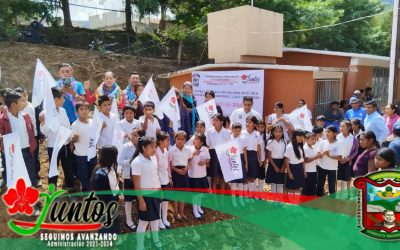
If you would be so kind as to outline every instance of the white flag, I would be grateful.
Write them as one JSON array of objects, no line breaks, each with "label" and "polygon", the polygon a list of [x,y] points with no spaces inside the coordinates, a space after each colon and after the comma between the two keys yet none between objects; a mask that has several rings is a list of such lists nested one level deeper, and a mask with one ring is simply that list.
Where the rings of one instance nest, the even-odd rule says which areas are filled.
[{"label": "white flag", "polygon": [[307,105],[304,105],[300,108],[295,109],[292,113],[289,114],[289,117],[290,121],[295,129],[300,129],[305,130],[309,132],[311,132],[313,128],[307,107]]},{"label": "white flag", "polygon": [[215,114],[219,113],[217,111],[215,100],[216,99],[212,99],[200,105],[196,108],[196,110],[199,116],[200,120],[205,122],[205,124],[206,130],[207,130],[212,127],[212,118]]},{"label": "white flag", "polygon": [[60,175],[59,174],[58,169],[58,164],[57,157],[60,150],[65,143],[70,137],[72,133],[72,130],[67,128],[63,126],[60,126],[56,137],[55,143],[51,157],[51,159],[49,171],[49,178]]},{"label": "white flag", "polygon": [[243,178],[241,158],[239,151],[239,145],[237,140],[232,140],[225,143],[215,147],[216,152],[221,168],[225,182],[228,182],[234,180]]},{"label": "white flag", "polygon": [[180,111],[178,101],[175,93],[175,89],[173,86],[158,105],[158,110],[165,114],[172,122],[173,124],[173,129],[176,133],[177,132],[180,126]]},{"label": "white flag", "polygon": [[114,97],[113,100],[111,108],[111,113],[115,114],[115,117],[116,121],[114,126],[112,142],[112,145],[116,146],[119,152],[120,152],[121,149],[123,145],[123,141],[125,137],[125,133],[121,127],[119,123],[120,120],[118,111],[117,106],[116,100]]},{"label": "white flag", "polygon": [[138,100],[143,104],[148,101],[152,101],[155,105],[156,109],[154,113],[159,119],[163,119],[163,113],[157,109],[158,105],[159,105],[160,101],[158,94],[153,81],[151,76],[150,78],[142,92],[139,97]]},{"label": "white flag", "polygon": [[20,145],[20,141],[18,133],[12,133],[3,136],[4,150],[5,158],[6,162],[7,182],[7,187],[12,188],[10,187],[15,187],[16,183],[19,178],[23,178],[25,180],[26,186],[31,186],[31,182],[27,170],[23,157]]},{"label": "white flag", "polygon": [[53,133],[57,133],[57,132],[61,126],[61,123],[58,116],[58,112],[56,108],[53,95],[50,87],[46,84],[45,89],[45,95],[44,99],[43,108],[45,112],[45,119],[46,125],[52,132]]},{"label": "white flag", "polygon": [[37,59],[32,92],[32,103],[34,107],[36,107],[40,105],[44,98],[45,94],[45,89],[46,85],[50,87],[51,88],[57,85],[54,79],[50,73],[39,59]]},{"label": "white flag", "polygon": [[97,108],[95,108],[93,116],[93,120],[92,124],[91,133],[89,140],[88,151],[88,160],[89,162],[92,158],[96,157],[96,150],[97,146],[96,146],[100,135],[103,123],[103,119],[101,118],[100,113]]}]

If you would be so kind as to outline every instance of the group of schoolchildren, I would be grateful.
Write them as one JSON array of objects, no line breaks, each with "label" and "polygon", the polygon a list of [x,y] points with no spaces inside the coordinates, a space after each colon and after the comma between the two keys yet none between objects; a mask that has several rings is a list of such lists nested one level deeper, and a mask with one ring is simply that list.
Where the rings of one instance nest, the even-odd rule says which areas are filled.
[{"label": "group of schoolchildren", "polygon": [[[339,132],[336,126],[315,126],[311,132],[291,128],[290,122],[286,116],[269,118],[267,124],[261,119],[259,114],[251,109],[253,102],[252,97],[244,97],[243,102],[244,107],[231,115],[230,124],[220,112],[212,117],[212,127],[206,130],[206,124],[202,121],[195,122],[194,135],[189,138],[185,131],[176,131],[171,138],[167,132],[161,131],[160,122],[154,114],[156,105],[150,101],[142,103],[143,113],[137,121],[134,117],[137,111],[135,107],[126,104],[122,109],[123,120],[114,119],[118,114],[111,113],[112,99],[109,95],[98,96],[97,105],[102,125],[97,147],[99,152],[97,157],[88,160],[88,152],[94,124],[89,104],[79,100],[74,105],[78,118],[71,125],[64,107],[64,94],[59,88],[51,88],[60,124],[72,130],[72,136],[59,151],[57,158],[63,168],[66,190],[74,191],[75,180],[79,180],[82,191],[99,190],[111,190],[113,195],[102,197],[105,201],[123,199],[126,218],[126,227],[137,232],[145,232],[149,224],[153,235],[153,242],[156,247],[161,247],[157,232],[160,229],[170,228],[171,224],[167,218],[169,204],[167,200],[138,195],[120,196],[118,174],[122,174],[124,190],[129,190],[175,188],[180,189],[230,189],[232,193],[232,206],[237,207],[253,201],[254,192],[264,192],[265,183],[269,184],[271,192],[323,196],[326,179],[328,179],[329,193],[335,193],[338,179],[342,189],[350,188],[353,169],[369,167],[370,158],[362,158],[367,150],[376,144],[376,139],[370,132],[362,133],[356,121],[341,121]],[[40,185],[39,174],[37,130],[41,131],[47,138],[48,156],[51,157],[57,133],[48,128],[46,121],[46,110],[38,113],[28,101],[27,92],[21,88],[4,92],[1,101],[5,104],[0,117],[0,136],[15,132],[19,134],[22,153],[32,186]],[[215,147],[231,140],[237,140],[241,157],[243,178],[225,183]],[[114,128],[118,122],[125,134],[124,143],[120,150],[111,145]],[[195,219],[201,219],[204,213],[201,206],[203,194],[193,196],[192,212]],[[182,202],[174,202],[174,215],[177,220],[187,220]],[[376,169],[390,168],[391,163],[383,152],[377,154],[383,162],[376,164]],[[138,222],[136,226],[132,215],[133,203],[136,199],[138,204]],[[143,249],[143,239],[139,233],[138,249]],[[110,230],[119,231],[118,223],[114,223]],[[49,178],[49,183],[57,184],[57,177]],[[283,109],[283,104],[277,103],[275,109]],[[3,167],[3,181],[7,168]],[[1,162],[5,165],[4,153]],[[4,152],[3,144],[1,140],[2,151]],[[176,142],[172,146],[170,140]]]}]

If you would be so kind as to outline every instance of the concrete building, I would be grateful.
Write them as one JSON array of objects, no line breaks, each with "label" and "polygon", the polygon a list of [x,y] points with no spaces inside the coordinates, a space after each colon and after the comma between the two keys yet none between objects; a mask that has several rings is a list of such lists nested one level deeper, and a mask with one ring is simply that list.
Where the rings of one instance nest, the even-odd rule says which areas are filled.
[{"label": "concrete building", "polygon": [[[105,13],[94,15],[89,17],[89,29],[108,30],[125,30],[125,14],[121,12],[105,12]],[[132,16],[132,24],[133,28],[136,33],[152,33],[158,29],[159,19],[152,17],[146,17],[140,20],[136,17]]]},{"label": "concrete building", "polygon": [[[284,48],[282,43],[283,25],[282,15],[249,6],[243,6],[236,8],[210,13],[208,21],[209,35],[208,39],[209,45],[209,57],[215,59],[216,64],[208,64],[162,75],[158,77],[169,78],[171,85],[181,87],[184,81],[192,79],[191,71],[203,71],[257,69],[264,69],[264,116],[273,112],[273,104],[278,101],[282,101],[285,105],[285,111],[289,112],[295,108],[299,99],[304,99],[310,110],[314,113],[314,117],[325,112],[331,101],[337,101],[350,98],[356,89],[364,89],[369,86],[373,88],[373,93],[380,105],[387,105],[387,100],[389,57],[351,53],[293,48]],[[396,96],[400,98],[400,90]],[[218,94],[215,99],[218,103]]]}]

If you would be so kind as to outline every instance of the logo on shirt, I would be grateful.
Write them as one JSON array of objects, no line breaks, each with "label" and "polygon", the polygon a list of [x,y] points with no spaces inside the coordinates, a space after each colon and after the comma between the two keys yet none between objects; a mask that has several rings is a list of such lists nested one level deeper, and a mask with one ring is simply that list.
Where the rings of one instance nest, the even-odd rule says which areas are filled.
[{"label": "logo on shirt", "polygon": [[359,207],[357,215],[359,223],[359,227],[363,229],[361,233],[373,238],[387,241],[400,239],[400,172],[396,171],[380,171],[368,175],[364,177],[360,177],[355,180],[354,184],[356,188],[360,189],[359,194]]}]

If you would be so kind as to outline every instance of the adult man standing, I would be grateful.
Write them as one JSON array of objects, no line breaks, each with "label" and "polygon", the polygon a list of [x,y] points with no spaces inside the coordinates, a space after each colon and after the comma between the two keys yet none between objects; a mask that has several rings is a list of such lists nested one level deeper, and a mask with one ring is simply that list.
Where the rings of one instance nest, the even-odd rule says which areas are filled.
[{"label": "adult man standing", "polygon": [[259,121],[261,119],[261,115],[256,110],[252,109],[253,105],[253,97],[248,96],[244,96],[243,99],[242,108],[235,109],[230,116],[231,124],[238,122],[242,125],[242,129],[246,129],[246,121],[247,117],[251,116],[255,116]]},{"label": "adult man standing", "polygon": [[85,99],[84,94],[85,96],[85,90],[83,84],[75,79],[73,75],[73,70],[71,65],[67,63],[64,63],[59,66],[59,73],[60,79],[56,81],[56,87],[61,90],[64,95],[65,102],[63,106],[67,113],[70,123],[73,123],[77,118],[75,107],[76,101],[84,101]]},{"label": "adult man standing", "polygon": [[393,133],[394,139],[390,142],[388,147],[393,150],[394,154],[395,152],[396,167],[399,167],[400,165],[400,122],[398,122],[394,124],[393,129]]},{"label": "adult man standing", "polygon": [[367,114],[364,122],[365,130],[367,131],[371,131],[375,133],[377,140],[380,144],[385,140],[389,133],[388,128],[387,130],[386,124],[382,116],[377,111],[377,105],[375,101],[370,101],[365,104],[366,115]]},{"label": "adult man standing", "polygon": [[345,115],[345,119],[348,120],[358,119],[360,120],[363,125],[366,116],[366,112],[365,109],[361,107],[361,104],[359,99],[355,97],[351,97],[350,100],[351,109],[347,111]]},{"label": "adult man standing", "polygon": [[140,83],[140,77],[138,72],[132,72],[128,80],[128,84],[126,88],[126,89],[123,90],[123,92],[125,99],[125,105],[135,106],[134,105],[134,103],[136,99],[135,88],[136,85]]}]

